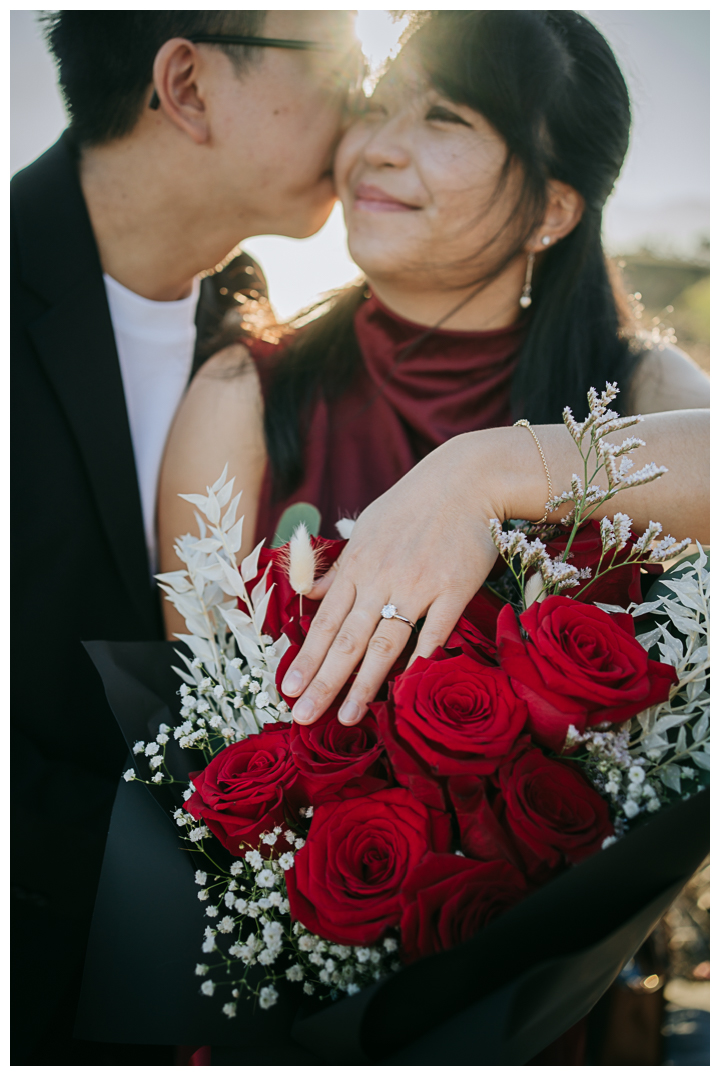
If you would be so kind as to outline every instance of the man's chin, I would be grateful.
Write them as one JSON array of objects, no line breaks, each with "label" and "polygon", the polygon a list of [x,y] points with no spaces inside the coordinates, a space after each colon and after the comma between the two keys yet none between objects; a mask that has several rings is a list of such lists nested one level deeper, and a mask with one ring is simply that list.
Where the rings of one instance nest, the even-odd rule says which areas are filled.
[{"label": "man's chin", "polygon": [[302,214],[298,214],[296,218],[283,233],[291,238],[303,239],[315,235],[326,223],[337,200],[334,188],[331,184],[321,199],[319,199]]}]

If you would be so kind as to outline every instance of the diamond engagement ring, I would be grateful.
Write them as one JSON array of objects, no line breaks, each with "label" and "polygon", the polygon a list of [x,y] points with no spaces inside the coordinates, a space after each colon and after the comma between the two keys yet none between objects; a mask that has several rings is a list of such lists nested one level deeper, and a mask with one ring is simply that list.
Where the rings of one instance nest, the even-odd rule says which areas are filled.
[{"label": "diamond engagement ring", "polygon": [[392,604],[385,604],[381,610],[381,617],[384,619],[398,619],[406,623],[414,630],[417,630],[416,625],[413,621],[398,613],[397,608]]}]

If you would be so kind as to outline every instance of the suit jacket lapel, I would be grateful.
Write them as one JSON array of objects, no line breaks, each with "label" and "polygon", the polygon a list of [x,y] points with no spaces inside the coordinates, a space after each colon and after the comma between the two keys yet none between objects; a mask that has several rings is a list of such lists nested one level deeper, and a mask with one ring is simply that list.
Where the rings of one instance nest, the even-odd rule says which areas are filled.
[{"label": "suit jacket lapel", "polygon": [[113,555],[125,584],[143,615],[152,619],[155,612],[134,457],[120,369],[98,253],[80,186],[68,134],[45,155],[46,169],[37,169],[37,185],[24,204],[16,202],[15,209],[23,256],[23,279],[50,305],[28,328],[42,363],[76,439],[96,505]]}]

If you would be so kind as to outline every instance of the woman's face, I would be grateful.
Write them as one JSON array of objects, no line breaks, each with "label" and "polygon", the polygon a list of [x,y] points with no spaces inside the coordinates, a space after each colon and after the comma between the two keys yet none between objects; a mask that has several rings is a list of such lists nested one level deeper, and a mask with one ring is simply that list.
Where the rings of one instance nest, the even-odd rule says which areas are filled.
[{"label": "woman's face", "polygon": [[411,278],[417,288],[425,282],[438,288],[438,270],[442,270],[442,286],[451,287],[465,286],[496,266],[515,238],[506,232],[497,237],[516,206],[521,179],[518,167],[510,168],[506,183],[498,187],[507,153],[505,141],[480,113],[440,96],[407,55],[402,55],[379,84],[363,116],[349,128],[338,148],[335,169],[337,190],[344,208],[350,254],[371,280]]}]

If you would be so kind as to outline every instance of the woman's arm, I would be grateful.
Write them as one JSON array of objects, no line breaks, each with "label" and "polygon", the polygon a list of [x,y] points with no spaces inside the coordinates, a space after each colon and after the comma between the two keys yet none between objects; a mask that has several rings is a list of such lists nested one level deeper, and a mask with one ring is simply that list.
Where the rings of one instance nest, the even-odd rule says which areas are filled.
[{"label": "woman's arm", "polygon": [[646,414],[685,409],[707,409],[710,405],[710,384],[706,375],[684,351],[669,345],[662,348],[654,347],[645,352],[638,364],[631,383],[627,405],[629,414]]},{"label": "woman's arm", "polygon": [[[257,509],[266,459],[263,426],[262,395],[256,370],[246,349],[236,345],[211,358],[195,376],[175,418],[167,444],[161,472],[158,500],[158,528],[160,568],[163,573],[183,566],[174,551],[174,538],[189,532],[198,535],[193,505],[178,497],[178,493],[202,493],[219,477],[227,462],[229,478],[236,477],[234,493],[243,492],[240,510],[244,515],[243,544],[238,554],[238,561],[251,551],[255,530]],[[167,637],[186,630],[184,620],[168,601],[163,606]]]},{"label": "woman's arm", "polygon": [[[465,606],[484,581],[498,556],[489,533],[489,519],[541,519],[548,495],[547,482],[537,446],[526,428],[500,428],[459,436],[437,449],[360,515],[339,565],[312,595],[327,593],[302,648],[282,686],[289,695],[302,695],[292,711],[297,722],[311,723],[320,716],[366,654],[340,715],[345,724],[359,721],[409,637],[409,627],[398,620],[380,620],[381,607],[393,602],[399,613],[414,621],[427,614],[414,656],[427,656],[444,643]],[[620,511],[630,514],[637,532],[642,532],[651,519],[661,521],[667,534],[709,541],[709,414],[706,409],[653,414],[634,430],[648,444],[631,455],[637,469],[652,460],[670,470],[654,482],[619,493],[596,513],[597,518]],[[564,424],[535,427],[547,460],[555,493],[569,489],[571,477],[581,466],[578,451]],[[622,431],[606,438],[620,442],[630,433]],[[550,516],[557,522],[565,510]]]}]

